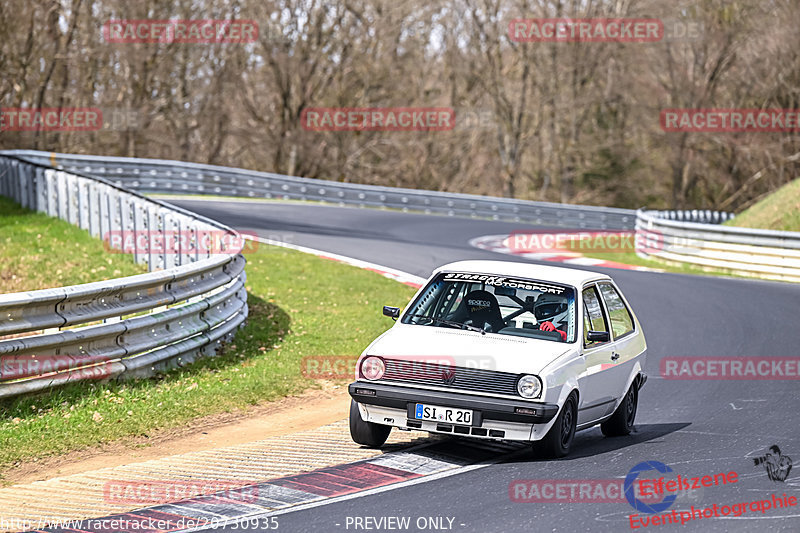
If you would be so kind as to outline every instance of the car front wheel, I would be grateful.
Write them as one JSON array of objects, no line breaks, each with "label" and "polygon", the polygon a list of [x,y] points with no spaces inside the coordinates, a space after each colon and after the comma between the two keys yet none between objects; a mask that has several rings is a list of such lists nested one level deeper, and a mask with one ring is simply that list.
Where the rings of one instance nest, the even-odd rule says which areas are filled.
[{"label": "car front wheel", "polygon": [[544,438],[540,441],[534,443],[534,451],[539,454],[549,458],[558,458],[566,456],[569,452],[574,438],[577,422],[577,400],[574,391],[568,397],[555,422]]},{"label": "car front wheel", "polygon": [[630,434],[633,429],[638,403],[638,395],[637,380],[633,381],[623,400],[609,419],[601,424],[601,430],[604,436],[625,436]]},{"label": "car front wheel", "polygon": [[360,415],[357,402],[351,399],[351,403],[349,417],[350,434],[354,442],[373,448],[378,448],[384,444],[390,434],[391,426],[382,425],[369,422],[363,420]]}]

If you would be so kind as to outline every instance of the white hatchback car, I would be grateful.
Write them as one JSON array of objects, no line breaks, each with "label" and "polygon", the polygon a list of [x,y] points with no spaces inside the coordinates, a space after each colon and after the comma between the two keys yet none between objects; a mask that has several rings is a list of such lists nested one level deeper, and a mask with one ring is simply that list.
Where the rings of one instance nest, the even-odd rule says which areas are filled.
[{"label": "white hatchback car", "polygon": [[356,381],[351,385],[350,431],[354,442],[371,447],[383,446],[392,427],[469,437],[533,442],[539,451],[554,458],[568,454],[576,431],[600,424],[604,436],[629,435],[636,415],[639,390],[647,379],[643,371],[647,345],[638,320],[616,284],[608,276],[589,271],[501,261],[463,261],[439,267],[402,313],[397,307],[384,307],[384,314],[400,321],[370,344],[357,361]]}]

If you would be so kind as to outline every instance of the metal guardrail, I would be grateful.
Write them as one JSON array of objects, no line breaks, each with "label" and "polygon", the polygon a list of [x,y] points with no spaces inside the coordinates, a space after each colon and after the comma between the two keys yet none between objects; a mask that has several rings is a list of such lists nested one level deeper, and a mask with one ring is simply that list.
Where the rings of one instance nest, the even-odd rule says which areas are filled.
[{"label": "metal guardrail", "polygon": [[749,276],[786,281],[800,282],[800,232],[791,232],[754,229],[673,220],[661,217],[662,212],[638,210],[636,221],[637,242],[647,243],[636,252],[642,257],[654,256],[667,261],[693,264],[701,267],[726,270]]},{"label": "metal guardrail", "polygon": [[479,218],[570,228],[634,230],[635,210],[529,201],[473,195],[355,184],[295,177],[265,172],[166,160],[64,154],[25,150],[12,150],[0,152],[42,164],[103,177],[129,189],[147,193],[203,194],[257,198],[317,201],[352,206],[389,208],[433,214]]},{"label": "metal guardrail", "polygon": [[[0,397],[8,397],[77,380],[140,377],[189,363],[201,356],[215,355],[217,348],[232,336],[247,316],[244,258],[230,243],[239,241],[236,231],[209,219],[125,189],[104,179],[50,168],[2,152],[0,156],[0,193],[31,209],[41,211],[79,226],[98,238],[115,231],[123,236],[144,234],[164,240],[177,234],[187,237],[184,244],[171,251],[136,250],[134,260],[148,265],[150,273],[75,286],[0,295]],[[219,239],[220,253],[196,245],[209,232],[232,236],[230,240]],[[42,329],[42,334],[21,336]],[[106,243],[113,247],[123,246],[112,241]]]},{"label": "metal guardrail", "polygon": [[[344,205],[387,208],[582,229],[636,230],[651,245],[639,255],[739,271],[768,278],[800,281],[800,234],[714,226],[733,215],[708,211],[674,211],[652,212],[528,201],[324,181],[208,165],[160,160],[62,154],[23,150],[0,151],[0,192],[25,206],[70,221],[98,237],[109,233],[188,234],[194,243],[208,231],[222,231],[234,236],[236,232],[214,221],[134,192],[197,194],[320,201]],[[0,337],[0,370],[0,398],[81,379],[144,376],[209,355],[241,325],[247,315],[244,258],[235,251],[212,255],[191,247],[178,253],[135,252],[134,259],[149,266],[149,274],[82,285],[0,296]],[[19,337],[26,333],[45,329],[43,334]],[[62,367],[44,364],[56,360]]]},{"label": "metal guardrail", "polygon": [[720,224],[735,217],[735,213],[706,210],[659,210],[657,211],[647,211],[652,215],[662,219],[675,220],[683,222],[694,222],[708,224]]}]

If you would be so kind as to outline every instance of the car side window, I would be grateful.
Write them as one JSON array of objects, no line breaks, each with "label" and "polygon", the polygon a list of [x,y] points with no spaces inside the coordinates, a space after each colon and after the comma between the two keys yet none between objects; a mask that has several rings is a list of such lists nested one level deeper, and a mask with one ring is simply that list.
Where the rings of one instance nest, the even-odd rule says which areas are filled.
[{"label": "car side window", "polygon": [[596,288],[593,286],[588,288],[584,289],[583,294],[584,307],[585,311],[584,316],[584,346],[591,347],[599,345],[603,343],[599,341],[588,341],[588,331],[609,331]]},{"label": "car side window", "polygon": [[600,283],[599,287],[608,311],[611,326],[615,339],[624,336],[634,330],[634,325],[632,317],[624,302],[615,288],[609,283]]}]

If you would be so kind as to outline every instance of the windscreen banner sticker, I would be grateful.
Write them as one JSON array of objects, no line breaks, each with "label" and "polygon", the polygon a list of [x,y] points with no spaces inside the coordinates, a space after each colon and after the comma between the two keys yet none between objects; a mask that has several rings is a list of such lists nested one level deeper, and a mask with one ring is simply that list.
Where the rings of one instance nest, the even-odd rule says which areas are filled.
[{"label": "windscreen banner sticker", "polygon": [[482,282],[492,286],[498,286],[528,290],[558,295],[563,295],[568,288],[546,284],[529,280],[481,274],[467,273],[447,273],[444,277],[444,281],[469,281]]}]

